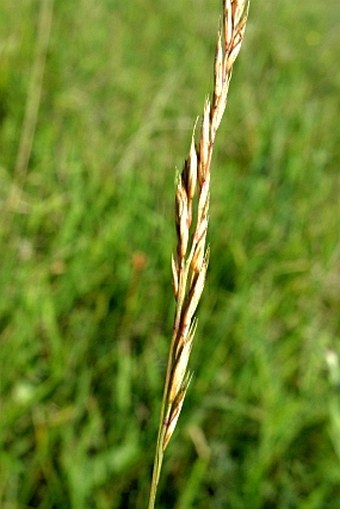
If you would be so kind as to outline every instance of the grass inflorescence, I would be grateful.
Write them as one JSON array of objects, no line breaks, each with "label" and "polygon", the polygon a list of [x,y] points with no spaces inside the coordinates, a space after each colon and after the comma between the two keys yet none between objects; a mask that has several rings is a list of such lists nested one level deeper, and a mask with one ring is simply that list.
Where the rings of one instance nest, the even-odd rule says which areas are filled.
[{"label": "grass inflorescence", "polygon": [[223,1],[222,29],[218,34],[214,70],[214,88],[211,102],[208,98],[205,104],[198,145],[196,146],[195,136],[196,126],[194,127],[189,155],[185,162],[183,170],[179,176],[176,191],[176,210],[175,215],[177,235],[177,247],[176,254],[172,259],[173,287],[176,305],[173,334],[169,352],[168,363],[164,389],[159,428],[150,493],[149,509],[154,507],[156,494],[164,453],[176,426],[183,404],[190,380],[188,366],[197,324],[195,313],[203,291],[208,265],[209,254],[206,245],[209,217],[210,181],[211,162],[215,139],[227,102],[229,86],[233,65],[238,55],[243,40],[249,6],[248,1],[235,1]]}]

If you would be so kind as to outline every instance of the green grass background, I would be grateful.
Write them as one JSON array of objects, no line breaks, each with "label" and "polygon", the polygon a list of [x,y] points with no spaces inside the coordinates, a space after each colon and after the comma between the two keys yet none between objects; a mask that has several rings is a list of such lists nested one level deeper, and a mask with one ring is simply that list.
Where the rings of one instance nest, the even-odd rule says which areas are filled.
[{"label": "green grass background", "polygon": [[[212,84],[212,63],[220,5],[218,0],[71,0],[54,2],[52,25],[35,133],[26,175],[14,172],[36,50],[40,2],[32,0],[2,0],[0,10],[0,330],[0,508],[5,509],[117,509],[146,507],[174,306],[171,288],[170,255],[175,245],[173,209],[175,168],[180,168],[188,151],[193,123]],[[339,352],[340,313],[339,164],[340,153],[339,96],[340,12],[336,1],[253,0],[245,43],[234,71],[227,111],[218,136],[213,162],[210,244],[211,259],[191,364],[194,375],[179,423],[167,452],[159,490],[158,509],[327,509],[340,509],[340,378],[334,353]]]}]

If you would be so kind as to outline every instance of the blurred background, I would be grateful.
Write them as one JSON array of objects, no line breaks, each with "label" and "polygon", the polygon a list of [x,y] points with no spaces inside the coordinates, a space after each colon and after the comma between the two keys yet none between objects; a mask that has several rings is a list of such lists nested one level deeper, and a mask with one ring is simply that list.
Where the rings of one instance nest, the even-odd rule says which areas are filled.
[{"label": "blurred background", "polygon": [[[171,285],[170,256],[175,247],[174,208],[174,180],[188,152],[193,124],[212,85],[213,56],[221,2],[216,0],[67,0],[2,0],[0,10],[0,391],[0,508],[5,509],[117,509],[146,507],[174,307]],[[158,509],[197,509],[317,509],[340,509],[340,376],[339,367],[340,297],[339,172],[340,12],[336,1],[257,0],[252,3],[246,39],[234,70],[227,111],[218,134],[213,161],[209,239],[211,258],[191,364],[194,375],[177,429],[167,451],[159,489]]]}]

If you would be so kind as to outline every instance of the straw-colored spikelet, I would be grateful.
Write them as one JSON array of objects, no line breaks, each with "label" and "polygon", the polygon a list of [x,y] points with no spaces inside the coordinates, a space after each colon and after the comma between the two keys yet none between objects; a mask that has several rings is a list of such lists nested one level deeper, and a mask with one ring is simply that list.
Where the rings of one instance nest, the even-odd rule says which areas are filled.
[{"label": "straw-colored spikelet", "polygon": [[173,333],[170,349],[162,405],[160,422],[149,501],[149,509],[154,509],[156,493],[164,452],[171,438],[178,420],[191,377],[188,369],[188,365],[197,323],[195,314],[204,286],[210,252],[205,248],[209,217],[210,179],[210,167],[215,137],[226,106],[232,67],[241,47],[247,19],[249,4],[248,0],[224,0],[222,29],[218,32],[214,71],[214,88],[211,100],[207,97],[204,108],[198,145],[195,144],[196,123],[194,127],[189,155],[185,162],[184,167],[177,180],[175,213],[176,219],[177,243],[176,255],[172,257],[172,271],[173,287],[176,305]]}]

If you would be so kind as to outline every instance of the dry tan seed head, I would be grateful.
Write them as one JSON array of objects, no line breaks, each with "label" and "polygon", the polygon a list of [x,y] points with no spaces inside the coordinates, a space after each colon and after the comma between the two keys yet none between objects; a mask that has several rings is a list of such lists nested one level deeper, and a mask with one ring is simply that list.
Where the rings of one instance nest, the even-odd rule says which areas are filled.
[{"label": "dry tan seed head", "polygon": [[212,102],[208,97],[205,104],[197,149],[195,142],[196,122],[193,131],[190,150],[181,174],[178,179],[176,190],[176,219],[177,245],[176,256],[172,258],[172,278],[176,307],[172,339],[169,355],[166,380],[164,389],[159,431],[150,496],[149,509],[154,509],[155,496],[164,453],[176,426],[191,377],[188,371],[188,365],[197,323],[195,315],[204,287],[209,258],[209,251],[206,247],[206,242],[209,218],[210,184],[210,166],[216,132],[220,124],[227,102],[228,92],[233,64],[239,53],[244,34],[248,10],[248,0],[223,0],[223,29],[218,33],[214,67],[214,86]]}]

